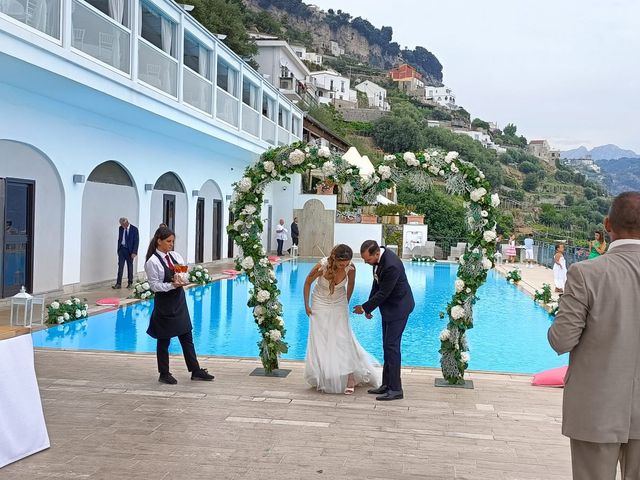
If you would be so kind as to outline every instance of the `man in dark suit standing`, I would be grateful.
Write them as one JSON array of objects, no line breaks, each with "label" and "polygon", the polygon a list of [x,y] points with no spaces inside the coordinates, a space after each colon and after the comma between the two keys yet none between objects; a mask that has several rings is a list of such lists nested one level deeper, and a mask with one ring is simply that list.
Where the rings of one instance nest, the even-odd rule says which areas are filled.
[{"label": "man in dark suit standing", "polygon": [[293,245],[298,246],[299,236],[299,227],[297,221],[298,221],[297,217],[294,217],[290,230],[291,233],[292,247],[287,250],[290,254],[292,249]]},{"label": "man in dark suit standing", "polygon": [[119,230],[117,247],[118,263],[118,269],[116,283],[112,288],[116,289],[120,289],[121,285],[125,261],[127,265],[128,282],[127,288],[131,287],[133,283],[133,261],[137,255],[139,243],[139,233],[137,227],[130,224],[127,218],[123,217],[119,219],[120,226]]},{"label": "man in dark suit standing", "polygon": [[372,311],[379,307],[382,318],[382,325],[384,360],[382,384],[379,388],[368,390],[372,394],[377,394],[376,400],[384,401],[402,399],[403,395],[401,380],[401,339],[409,316],[415,305],[411,289],[407,279],[403,263],[394,252],[378,245],[375,240],[366,240],[361,247],[361,255],[364,261],[374,267],[373,275],[374,279],[368,302],[354,307],[354,313],[359,314],[364,313],[367,318],[372,318]]}]

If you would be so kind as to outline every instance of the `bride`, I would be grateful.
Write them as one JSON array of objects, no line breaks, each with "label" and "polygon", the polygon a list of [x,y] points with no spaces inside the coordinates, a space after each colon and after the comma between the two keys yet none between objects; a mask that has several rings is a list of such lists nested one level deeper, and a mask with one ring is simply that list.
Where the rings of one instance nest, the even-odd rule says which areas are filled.
[{"label": "bride", "polygon": [[[369,384],[376,389],[380,384],[381,371],[378,364],[360,345],[351,330],[348,305],[355,285],[355,267],[351,261],[353,254],[352,250],[348,245],[340,244],[334,247],[329,257],[323,259],[313,267],[304,284],[304,299],[306,312],[309,317],[309,332],[305,363],[304,377],[309,384],[326,393],[343,393],[347,395],[353,394],[356,386]],[[309,295],[312,283],[317,280],[312,295],[312,305],[309,304]]]}]

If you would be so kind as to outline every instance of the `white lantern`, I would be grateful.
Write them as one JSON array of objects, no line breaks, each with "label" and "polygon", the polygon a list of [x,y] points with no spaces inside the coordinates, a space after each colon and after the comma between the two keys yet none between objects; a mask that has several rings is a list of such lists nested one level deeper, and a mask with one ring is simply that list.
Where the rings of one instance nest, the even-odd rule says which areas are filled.
[{"label": "white lantern", "polygon": [[[10,320],[10,324],[14,326],[14,306],[15,308],[15,325],[31,326],[31,304],[32,296],[26,292],[25,287],[22,285],[20,292],[11,298],[10,308],[11,306]],[[22,306],[23,310],[23,318],[22,323],[18,323],[19,319],[20,307]]]}]

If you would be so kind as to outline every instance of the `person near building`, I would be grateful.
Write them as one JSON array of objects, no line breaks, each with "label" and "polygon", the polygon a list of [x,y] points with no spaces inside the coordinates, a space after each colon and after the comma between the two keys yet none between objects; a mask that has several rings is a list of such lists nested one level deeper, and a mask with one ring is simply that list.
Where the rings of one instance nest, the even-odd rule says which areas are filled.
[{"label": "person near building", "polygon": [[137,227],[130,224],[126,217],[119,218],[119,228],[117,248],[118,266],[116,282],[111,288],[117,289],[121,288],[125,262],[127,266],[127,277],[128,279],[127,288],[131,287],[133,283],[133,262],[138,253],[139,241],[139,233]]}]

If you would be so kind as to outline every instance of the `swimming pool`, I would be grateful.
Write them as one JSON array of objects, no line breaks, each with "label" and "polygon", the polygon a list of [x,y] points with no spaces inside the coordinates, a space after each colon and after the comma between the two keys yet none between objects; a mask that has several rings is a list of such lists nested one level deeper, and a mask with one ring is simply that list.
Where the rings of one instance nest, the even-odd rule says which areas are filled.
[{"label": "swimming pool", "polygon": [[[474,312],[475,326],[468,334],[471,354],[470,369],[506,372],[532,373],[567,364],[567,355],[558,357],[548,344],[546,334],[552,320],[546,311],[516,287],[507,283],[503,277],[491,271],[485,284],[479,290]],[[234,280],[224,280],[187,290],[187,300],[192,317],[196,350],[199,355],[257,357],[256,343],[260,338],[251,313],[246,304],[250,283],[242,276]],[[157,342],[145,334],[153,302],[145,302],[33,333],[34,345],[38,347],[135,352],[155,352]],[[405,263],[408,277],[416,300],[416,308],[409,320],[402,342],[403,365],[439,367],[439,333],[447,322],[438,316],[452,295],[457,266],[446,264],[433,265]],[[303,308],[303,283],[314,262],[282,262],[276,268],[286,324],[289,352],[282,358],[304,360],[308,327],[308,321]],[[372,320],[352,314],[352,327],[362,346],[382,361],[381,329],[380,318],[377,312]],[[358,262],[356,284],[351,304],[361,303],[367,299],[372,281],[371,267]],[[181,353],[177,339],[172,339],[170,352]]]}]

